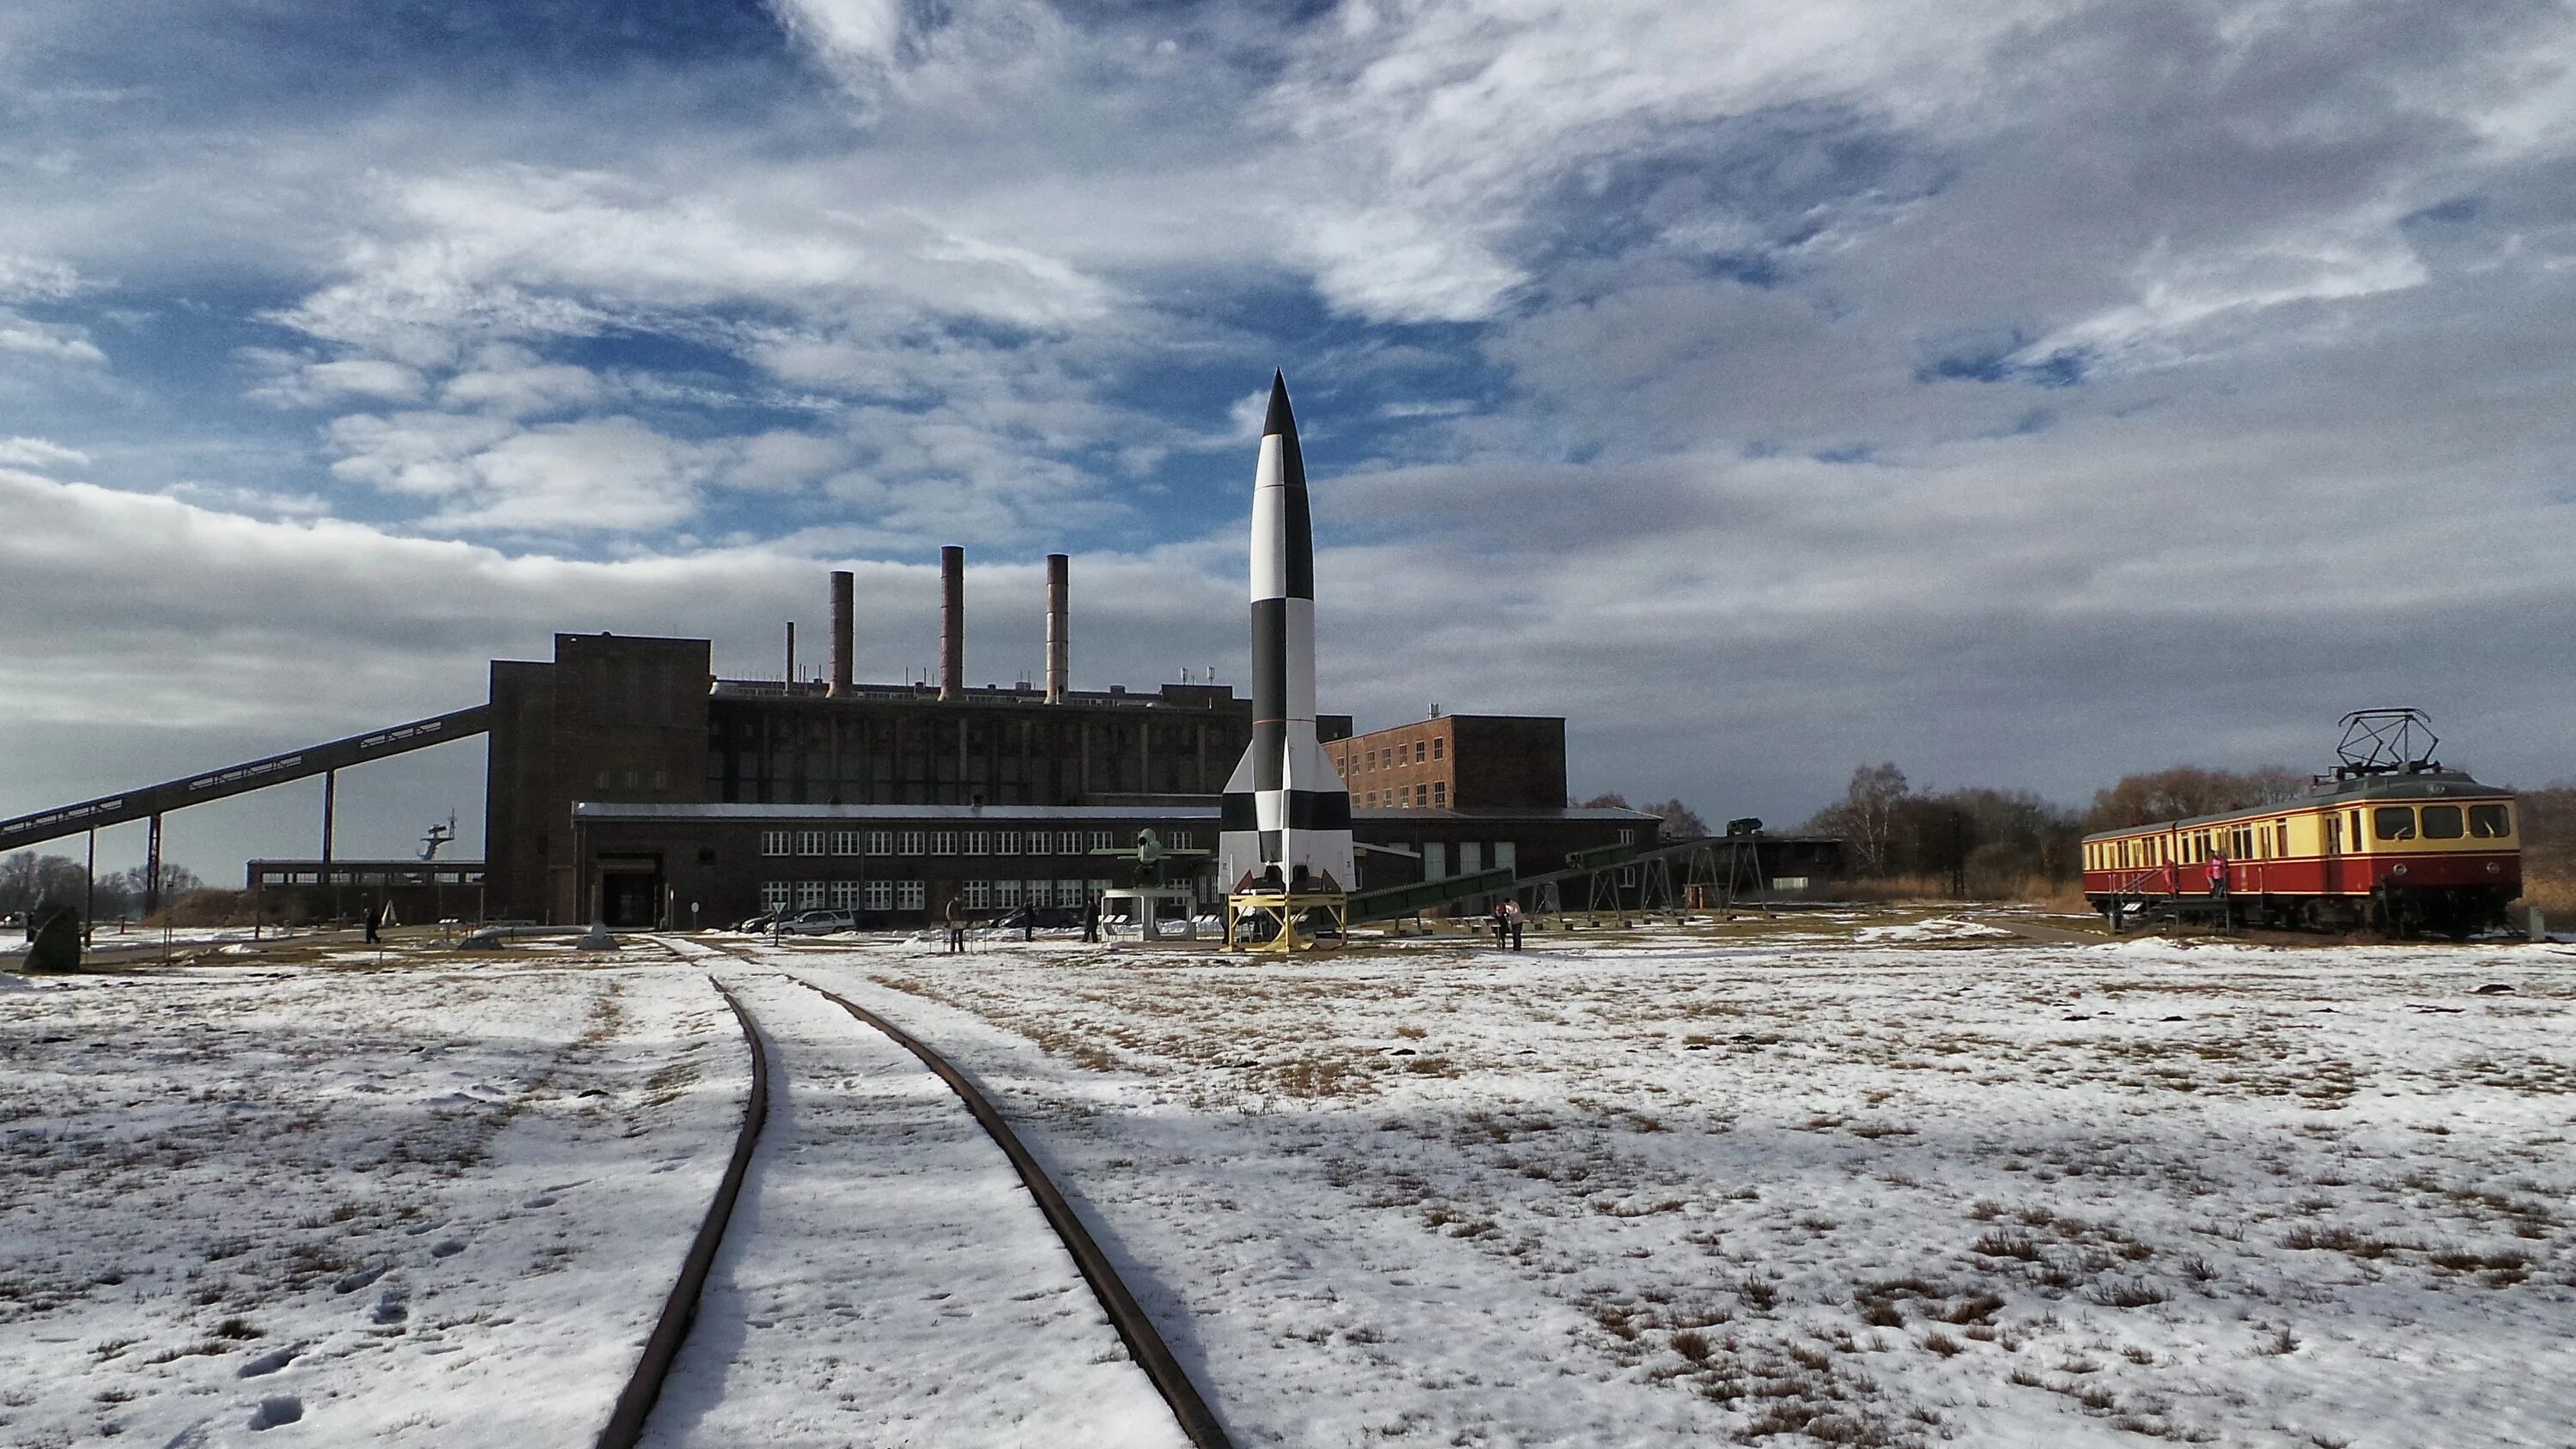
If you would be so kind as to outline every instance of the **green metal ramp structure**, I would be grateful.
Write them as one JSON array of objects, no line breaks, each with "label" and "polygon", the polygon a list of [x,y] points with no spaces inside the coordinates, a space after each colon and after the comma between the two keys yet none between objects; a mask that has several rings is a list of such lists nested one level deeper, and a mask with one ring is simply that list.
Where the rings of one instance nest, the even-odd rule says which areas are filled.
[{"label": "green metal ramp structure", "polygon": [[[1349,920],[1353,925],[1397,919],[1437,907],[1486,898],[1528,895],[1539,912],[1677,909],[1681,899],[1672,874],[1676,862],[1684,869],[1683,885],[1699,884],[1715,887],[1731,900],[1741,887],[1760,888],[1754,872],[1758,836],[1706,836],[1644,848],[1636,844],[1617,844],[1571,853],[1561,869],[1519,878],[1510,868],[1498,868],[1351,895]],[[1616,893],[1626,887],[1618,873],[1634,869],[1639,905],[1622,908]],[[1566,902],[1564,886],[1571,881],[1583,884],[1581,904]]]}]

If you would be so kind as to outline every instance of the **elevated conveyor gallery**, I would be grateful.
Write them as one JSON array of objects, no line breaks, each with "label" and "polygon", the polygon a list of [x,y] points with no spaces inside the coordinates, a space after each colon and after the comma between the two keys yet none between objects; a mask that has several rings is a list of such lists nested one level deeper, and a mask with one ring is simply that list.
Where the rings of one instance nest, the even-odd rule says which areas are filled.
[{"label": "elevated conveyor gallery", "polygon": [[156,819],[165,813],[485,733],[488,728],[489,706],[476,706],[176,780],[0,821],[0,853],[63,837],[131,821]]},{"label": "elevated conveyor gallery", "polygon": [[1477,899],[1541,891],[1571,880],[1588,879],[1621,869],[1684,861],[1702,853],[1727,855],[1731,866],[1735,850],[1753,851],[1756,837],[1709,836],[1642,849],[1634,845],[1611,845],[1569,854],[1563,869],[1517,878],[1509,868],[1499,868],[1356,894],[1350,898],[1350,921],[1355,924],[1396,919],[1439,906]]}]

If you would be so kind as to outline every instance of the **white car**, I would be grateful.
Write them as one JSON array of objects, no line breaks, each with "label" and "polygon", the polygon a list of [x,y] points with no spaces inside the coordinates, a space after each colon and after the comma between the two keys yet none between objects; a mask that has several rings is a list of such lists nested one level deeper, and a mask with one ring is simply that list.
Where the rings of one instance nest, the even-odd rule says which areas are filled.
[{"label": "white car", "polygon": [[854,912],[847,910],[818,908],[805,910],[780,922],[777,928],[785,933],[800,934],[827,934],[857,929],[858,924]]}]

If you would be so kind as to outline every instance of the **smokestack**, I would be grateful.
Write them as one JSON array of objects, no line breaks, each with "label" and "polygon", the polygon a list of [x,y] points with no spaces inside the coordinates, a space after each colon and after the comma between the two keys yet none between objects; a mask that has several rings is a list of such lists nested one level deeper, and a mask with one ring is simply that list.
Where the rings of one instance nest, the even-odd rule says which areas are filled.
[{"label": "smokestack", "polygon": [[940,684],[938,699],[944,703],[961,699],[965,688],[963,681],[964,627],[964,549],[960,546],[947,546],[942,548],[942,587]]},{"label": "smokestack", "polygon": [[1057,553],[1047,555],[1046,644],[1045,684],[1047,704],[1062,703],[1067,689],[1069,650],[1069,555]]},{"label": "smokestack", "polygon": [[785,626],[785,672],[784,677],[789,690],[792,694],[796,671],[796,624],[792,621],[788,621]]},{"label": "smokestack", "polygon": [[834,697],[846,696],[852,691],[854,632],[854,572],[833,570],[830,575],[831,650],[829,694]]}]

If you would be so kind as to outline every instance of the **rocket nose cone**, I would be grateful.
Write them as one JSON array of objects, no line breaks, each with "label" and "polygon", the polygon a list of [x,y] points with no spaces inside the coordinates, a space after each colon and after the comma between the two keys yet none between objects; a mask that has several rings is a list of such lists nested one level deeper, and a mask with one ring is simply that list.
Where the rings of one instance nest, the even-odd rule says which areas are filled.
[{"label": "rocket nose cone", "polygon": [[1284,382],[1284,372],[1276,371],[1263,430],[1265,436],[1274,434],[1293,435],[1295,428],[1293,415]]}]

